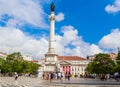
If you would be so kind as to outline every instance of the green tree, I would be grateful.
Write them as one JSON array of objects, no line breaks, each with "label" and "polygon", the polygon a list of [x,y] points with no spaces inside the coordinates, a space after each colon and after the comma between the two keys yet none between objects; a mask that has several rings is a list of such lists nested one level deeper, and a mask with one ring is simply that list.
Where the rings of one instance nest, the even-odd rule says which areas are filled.
[{"label": "green tree", "polygon": [[36,73],[39,67],[39,65],[35,63],[29,61],[23,60],[23,58],[20,52],[15,52],[13,53],[8,55],[5,62],[4,67],[4,69],[3,67],[5,74],[6,72],[11,73],[15,72],[22,73],[28,73],[35,74],[35,71]]},{"label": "green tree", "polygon": [[20,52],[15,52],[13,53],[8,55],[6,59],[7,60],[11,61],[14,60],[23,60],[23,58]]},{"label": "green tree", "polygon": [[30,66],[31,64],[31,74],[35,74],[39,68],[41,66],[39,64],[33,63],[31,62]]},{"label": "green tree", "polygon": [[116,66],[114,70],[116,71],[114,72],[118,71],[120,74],[120,51],[118,51],[118,54],[116,58]]},{"label": "green tree", "polygon": [[120,51],[118,51],[118,56],[117,54],[116,60],[117,64],[120,64]]},{"label": "green tree", "polygon": [[96,71],[94,66],[96,65],[96,62],[90,62],[85,70],[86,70],[87,73],[89,73],[93,74],[94,72],[95,71]]},{"label": "green tree", "polygon": [[27,61],[23,61],[22,66],[23,67],[23,71],[24,73],[28,73],[35,74],[37,71],[40,65],[32,62]]},{"label": "green tree", "polygon": [[7,63],[6,68],[7,72],[12,73],[16,72],[20,72],[21,71],[21,67],[20,62],[21,60],[22,62],[23,58],[20,52],[15,52],[13,53],[8,55],[6,59],[6,65]]},{"label": "green tree", "polygon": [[4,72],[5,64],[5,60],[2,58],[0,58],[0,71],[1,73]]},{"label": "green tree", "polygon": [[94,60],[92,60],[94,61],[90,63],[86,69],[87,72],[91,73],[102,74],[113,73],[113,69],[115,65],[114,61],[111,60],[109,55],[107,54],[99,53],[101,54],[97,54]]}]

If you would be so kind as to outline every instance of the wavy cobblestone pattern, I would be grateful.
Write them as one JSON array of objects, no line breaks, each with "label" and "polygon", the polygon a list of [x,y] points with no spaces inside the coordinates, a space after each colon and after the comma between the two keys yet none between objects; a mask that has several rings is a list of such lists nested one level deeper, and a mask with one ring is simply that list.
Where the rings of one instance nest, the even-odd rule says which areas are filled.
[{"label": "wavy cobblestone pattern", "polygon": [[87,79],[79,78],[71,79],[70,81],[63,79],[62,81],[58,80],[52,80],[51,82],[48,80],[43,80],[40,78],[24,77],[22,76],[18,78],[19,79],[15,81],[14,78],[15,77],[0,77],[0,87],[120,87],[120,81],[118,82],[113,79],[110,79],[106,81],[101,81],[98,79]]}]

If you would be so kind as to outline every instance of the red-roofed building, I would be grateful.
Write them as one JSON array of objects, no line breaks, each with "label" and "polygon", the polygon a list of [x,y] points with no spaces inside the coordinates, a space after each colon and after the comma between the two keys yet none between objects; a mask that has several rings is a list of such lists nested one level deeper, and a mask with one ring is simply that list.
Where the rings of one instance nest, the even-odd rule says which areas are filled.
[{"label": "red-roofed building", "polygon": [[[57,70],[64,73],[65,75],[66,72],[70,72],[70,73],[75,75],[80,76],[80,74],[85,74],[85,69],[90,61],[85,58],[84,58],[77,56],[58,56],[57,59],[56,65],[59,65],[60,70]],[[44,71],[45,69],[45,72],[47,68],[48,69],[47,67],[49,67],[49,69],[51,69],[49,66],[50,63],[49,62],[48,66],[44,66],[45,62],[45,58],[44,58],[40,60],[39,63],[40,64],[43,66],[39,68],[43,69],[41,70]],[[48,71],[49,73],[49,70]]]},{"label": "red-roofed building", "polygon": [[58,56],[58,60],[61,61],[62,60],[66,60],[70,61],[73,60],[71,61],[76,60],[86,60],[86,59],[81,57],[75,56]]}]

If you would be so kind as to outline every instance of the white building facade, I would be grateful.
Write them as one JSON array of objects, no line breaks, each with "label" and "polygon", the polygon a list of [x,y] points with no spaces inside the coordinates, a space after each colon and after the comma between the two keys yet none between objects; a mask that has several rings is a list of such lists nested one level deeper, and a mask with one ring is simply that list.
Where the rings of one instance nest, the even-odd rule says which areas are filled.
[{"label": "white building facade", "polygon": [[[70,74],[77,75],[77,76],[84,75],[85,74],[85,70],[90,61],[91,60],[87,60],[87,59],[76,56],[59,56],[57,57],[58,61],[56,63],[59,67],[59,69],[55,72],[61,72],[65,74],[69,72]],[[48,72],[53,68],[49,66],[44,66],[45,62],[45,58],[43,59],[41,59],[38,63],[43,66],[39,67],[41,68],[40,71],[41,69],[40,73],[42,70],[43,73],[41,75],[45,72]],[[40,74],[39,76],[41,77]],[[47,69],[49,70],[46,70]]]}]

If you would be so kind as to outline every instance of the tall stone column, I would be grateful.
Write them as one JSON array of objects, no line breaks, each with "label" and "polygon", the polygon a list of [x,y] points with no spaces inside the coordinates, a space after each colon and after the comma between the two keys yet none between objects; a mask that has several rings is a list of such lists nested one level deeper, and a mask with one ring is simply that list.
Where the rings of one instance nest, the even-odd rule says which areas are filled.
[{"label": "tall stone column", "polygon": [[[44,72],[42,73],[48,72],[46,73],[51,72],[58,72],[59,71],[59,67],[60,65],[58,63],[57,59],[58,55],[56,54],[55,47],[55,41],[54,37],[55,31],[55,18],[54,9],[55,7],[53,3],[51,5],[51,12],[49,17],[50,23],[50,29],[49,40],[49,44],[48,51],[45,55],[45,61],[42,63],[40,63],[44,66],[40,69]],[[40,73],[40,70],[39,71]]]},{"label": "tall stone column", "polygon": [[49,17],[50,23],[50,30],[49,41],[49,45],[47,54],[45,54],[46,62],[50,63],[54,63],[55,64],[57,60],[57,55],[55,49],[55,41],[54,37],[55,33],[55,18],[54,9],[55,7],[53,3],[51,5],[51,12]]},{"label": "tall stone column", "polygon": [[54,37],[55,25],[55,18],[54,11],[51,11],[51,15],[49,16],[50,24],[50,29],[49,42],[49,46],[48,53],[51,54],[55,54],[55,43],[54,45],[55,41]]}]

